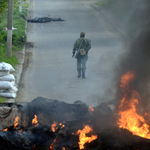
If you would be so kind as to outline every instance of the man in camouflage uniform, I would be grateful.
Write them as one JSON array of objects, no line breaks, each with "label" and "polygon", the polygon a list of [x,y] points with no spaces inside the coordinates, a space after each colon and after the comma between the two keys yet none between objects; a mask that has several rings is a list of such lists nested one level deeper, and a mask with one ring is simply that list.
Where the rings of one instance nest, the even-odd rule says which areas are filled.
[{"label": "man in camouflage uniform", "polygon": [[[88,59],[88,51],[90,50],[91,46],[90,40],[89,40],[85,38],[83,37],[85,37],[85,33],[83,32],[80,33],[80,38],[76,40],[76,41],[73,46],[73,50],[72,55],[73,53],[72,58],[73,58],[75,54],[75,58],[77,59],[77,66],[78,76],[76,77],[80,78],[81,76],[81,70],[82,72],[82,78],[85,78],[86,62]],[[76,51],[76,55],[75,53]]]}]

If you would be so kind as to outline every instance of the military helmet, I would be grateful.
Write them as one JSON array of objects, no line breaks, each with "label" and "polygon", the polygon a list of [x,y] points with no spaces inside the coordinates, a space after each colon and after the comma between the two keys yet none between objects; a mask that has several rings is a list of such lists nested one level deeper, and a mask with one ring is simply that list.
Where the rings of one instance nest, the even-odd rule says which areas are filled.
[{"label": "military helmet", "polygon": [[85,36],[85,32],[81,32],[80,35],[80,37],[84,37]]}]

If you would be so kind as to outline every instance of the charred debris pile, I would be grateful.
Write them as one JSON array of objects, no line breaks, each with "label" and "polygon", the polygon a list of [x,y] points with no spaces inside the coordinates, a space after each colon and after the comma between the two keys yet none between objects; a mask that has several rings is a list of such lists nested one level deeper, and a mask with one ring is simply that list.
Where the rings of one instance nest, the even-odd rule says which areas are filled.
[{"label": "charred debris pile", "polygon": [[80,101],[76,101],[74,104],[70,104],[56,100],[52,100],[40,97],[38,97],[30,103],[8,103],[0,104],[0,118],[1,122],[0,124],[1,128],[0,135],[0,149],[3,150],[68,150],[78,150],[82,149],[89,150],[136,150],[138,149],[143,150],[147,150],[150,145],[150,140],[136,136],[131,133],[127,130],[122,129],[118,127],[117,122],[117,116],[113,108],[117,106],[114,101],[103,103],[96,107],[90,107]]},{"label": "charred debris pile", "polygon": [[60,18],[56,18],[42,17],[38,17],[40,18],[36,18],[27,20],[28,23],[40,23],[53,22],[64,21],[64,20]]}]

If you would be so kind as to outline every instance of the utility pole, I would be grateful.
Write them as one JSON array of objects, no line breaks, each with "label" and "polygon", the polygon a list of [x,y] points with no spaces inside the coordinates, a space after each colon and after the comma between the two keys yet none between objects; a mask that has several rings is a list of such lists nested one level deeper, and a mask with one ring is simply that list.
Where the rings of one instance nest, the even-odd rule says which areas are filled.
[{"label": "utility pole", "polygon": [[19,9],[20,14],[22,11],[22,0],[20,0]]},{"label": "utility pole", "polygon": [[8,23],[7,38],[7,49],[6,56],[10,58],[11,57],[12,45],[12,26],[13,12],[13,0],[9,0],[8,13]]}]

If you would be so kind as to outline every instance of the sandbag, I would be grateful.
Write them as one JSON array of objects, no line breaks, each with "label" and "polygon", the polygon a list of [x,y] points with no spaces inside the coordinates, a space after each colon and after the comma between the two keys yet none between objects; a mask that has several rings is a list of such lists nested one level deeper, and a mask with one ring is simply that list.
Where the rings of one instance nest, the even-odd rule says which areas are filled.
[{"label": "sandbag", "polygon": [[16,98],[16,93],[0,93],[0,96],[8,98]]},{"label": "sandbag", "polygon": [[19,90],[14,86],[10,89],[2,89],[1,88],[0,93],[15,93]]},{"label": "sandbag", "polygon": [[9,73],[8,69],[7,71],[4,71],[0,70],[0,77],[5,76],[9,74]]},{"label": "sandbag", "polygon": [[16,82],[11,81],[13,82],[7,81],[0,81],[0,89],[12,89],[15,83]]},{"label": "sandbag", "polygon": [[11,88],[10,91],[11,92],[15,92],[15,94],[18,90],[17,87],[13,86],[12,90]]},{"label": "sandbag", "polygon": [[0,77],[0,81],[15,81],[15,79],[14,75],[10,74]]},{"label": "sandbag", "polygon": [[4,62],[1,62],[0,65],[0,70],[3,71],[14,71],[16,70],[12,67],[13,66],[9,64]]}]

